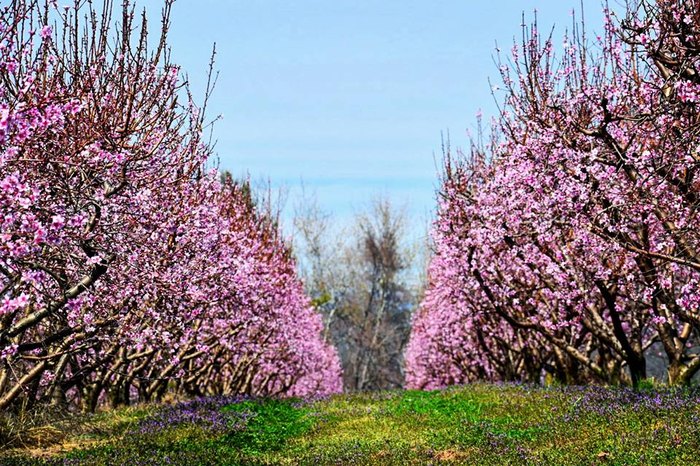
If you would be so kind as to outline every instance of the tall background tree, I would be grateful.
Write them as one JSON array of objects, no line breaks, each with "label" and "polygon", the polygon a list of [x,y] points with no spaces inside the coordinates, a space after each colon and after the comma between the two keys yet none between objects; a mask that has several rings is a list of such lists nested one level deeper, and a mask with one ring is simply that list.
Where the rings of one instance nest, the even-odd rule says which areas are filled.
[{"label": "tall background tree", "polygon": [[309,200],[299,209],[295,223],[299,240],[300,261],[308,292],[312,297],[317,308],[324,316],[326,337],[338,348],[343,367],[345,389],[349,391],[400,388],[403,384],[403,353],[410,331],[410,318],[420,291],[420,284],[415,280],[414,249],[408,242],[404,212],[393,205],[387,199],[377,198],[367,211],[356,216],[353,224],[340,234],[331,227],[331,217],[321,212],[313,200]]}]

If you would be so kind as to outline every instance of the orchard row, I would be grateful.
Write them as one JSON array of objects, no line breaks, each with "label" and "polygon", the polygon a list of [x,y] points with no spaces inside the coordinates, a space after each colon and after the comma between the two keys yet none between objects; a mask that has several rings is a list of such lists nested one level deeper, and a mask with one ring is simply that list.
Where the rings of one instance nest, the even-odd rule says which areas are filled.
[{"label": "orchard row", "polygon": [[410,387],[430,388],[480,379],[539,382],[548,377],[564,383],[625,383],[635,385],[649,376],[647,364],[651,353],[663,360],[670,384],[687,384],[700,368],[700,219],[698,215],[700,188],[700,8],[695,1],[662,0],[631,2],[625,20],[606,10],[601,36],[587,36],[581,24],[575,24],[561,45],[538,31],[537,26],[523,27],[523,42],[513,47],[510,62],[501,66],[504,96],[501,118],[496,123],[490,144],[474,146],[470,154],[447,158],[441,191],[439,213],[434,229],[436,254],[430,266],[430,283],[425,300],[416,316],[407,354],[407,380]]},{"label": "orchard row", "polygon": [[149,44],[145,22],[136,21],[133,6],[126,1],[113,22],[111,0],[98,10],[89,5],[63,8],[42,0],[16,0],[0,8],[0,410],[20,403],[51,402],[90,410],[103,403],[119,404],[158,399],[172,390],[189,395],[232,393],[259,395],[320,395],[341,391],[340,367],[335,350],[322,340],[322,321],[305,295],[289,249],[280,238],[273,217],[254,206],[247,184],[221,178],[206,165],[211,149],[203,139],[203,110],[195,105],[177,67],[170,63],[166,36],[171,2],[166,2],[161,38]]}]

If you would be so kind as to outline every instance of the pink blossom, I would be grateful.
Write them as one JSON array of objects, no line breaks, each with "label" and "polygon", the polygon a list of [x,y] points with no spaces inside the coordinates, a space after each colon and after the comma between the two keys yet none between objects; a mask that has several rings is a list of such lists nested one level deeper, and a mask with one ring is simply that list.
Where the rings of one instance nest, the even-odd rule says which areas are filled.
[{"label": "pink blossom", "polygon": [[52,33],[52,29],[51,27],[47,25],[48,26],[43,26],[41,30],[41,35],[42,39],[47,40],[51,38]]}]

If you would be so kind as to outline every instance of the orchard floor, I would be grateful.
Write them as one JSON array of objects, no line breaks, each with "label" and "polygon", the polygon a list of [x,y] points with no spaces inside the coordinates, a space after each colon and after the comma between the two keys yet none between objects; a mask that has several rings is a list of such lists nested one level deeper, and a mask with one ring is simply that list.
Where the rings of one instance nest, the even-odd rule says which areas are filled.
[{"label": "orchard floor", "polygon": [[402,391],[340,396],[314,401],[259,401],[224,398],[191,401],[169,406],[143,406],[100,413],[63,428],[61,423],[45,427],[54,445],[0,452],[0,465],[46,464],[133,465],[299,464],[362,465],[450,464],[487,465],[700,465],[700,391],[633,391],[625,389],[585,388],[540,388],[508,385],[498,386],[481,384],[432,392]]}]

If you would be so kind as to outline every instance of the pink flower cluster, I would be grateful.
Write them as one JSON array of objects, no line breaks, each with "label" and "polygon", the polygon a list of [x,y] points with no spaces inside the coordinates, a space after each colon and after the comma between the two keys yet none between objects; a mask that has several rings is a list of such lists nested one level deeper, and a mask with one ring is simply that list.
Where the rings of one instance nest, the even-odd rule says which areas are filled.
[{"label": "pink flower cluster", "polygon": [[[130,38],[135,25],[126,1],[120,30],[74,26],[83,19],[83,12],[51,10],[68,40],[54,44],[50,27],[40,25],[39,3],[21,0],[0,8],[0,75],[7,86],[0,90],[0,385],[0,409],[21,401],[67,403],[91,410],[104,401],[116,404],[158,399],[171,390],[191,395],[227,393],[290,396],[322,395],[341,391],[340,365],[335,350],[323,340],[321,318],[312,307],[295,272],[295,264],[270,215],[256,208],[245,184],[223,181],[206,166],[210,150],[201,137],[202,120],[196,105],[179,103],[186,90],[163,53],[122,40],[114,51],[112,36]],[[21,31],[40,30],[40,43]]]},{"label": "pink flower cluster", "polygon": [[550,378],[566,383],[604,382],[636,384],[648,376],[647,360],[652,352],[662,352],[668,383],[685,385],[700,368],[700,292],[700,185],[697,180],[700,168],[697,95],[700,84],[700,7],[692,2],[641,2],[648,15],[641,21],[632,10],[626,21],[618,23],[612,13],[606,10],[605,33],[592,48],[581,35],[566,38],[562,57],[555,57],[552,41],[539,36],[536,25],[525,30],[525,41],[513,50],[512,65],[501,67],[506,95],[501,118],[489,148],[474,147],[469,155],[447,159],[441,191],[442,204],[433,231],[437,251],[430,267],[430,285],[417,316],[406,356],[408,386],[430,388],[479,379],[539,381]]}]

